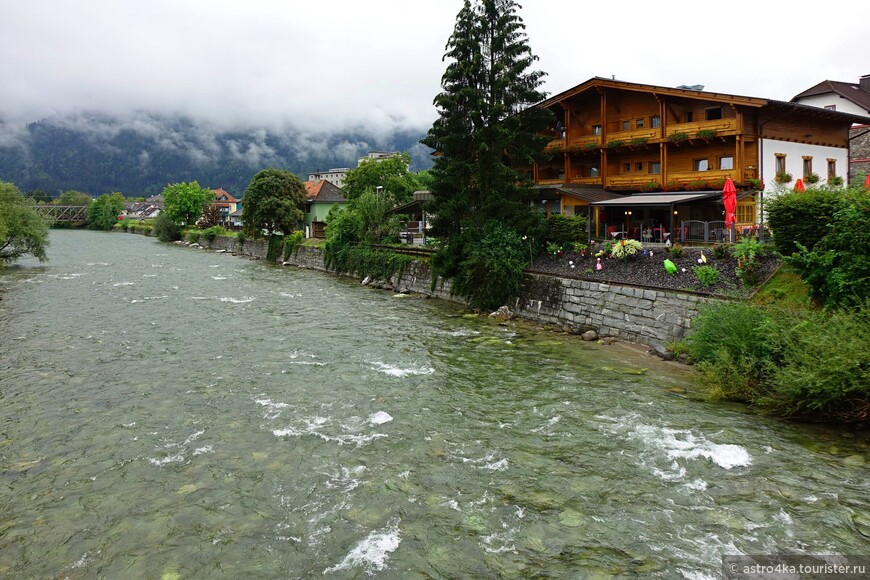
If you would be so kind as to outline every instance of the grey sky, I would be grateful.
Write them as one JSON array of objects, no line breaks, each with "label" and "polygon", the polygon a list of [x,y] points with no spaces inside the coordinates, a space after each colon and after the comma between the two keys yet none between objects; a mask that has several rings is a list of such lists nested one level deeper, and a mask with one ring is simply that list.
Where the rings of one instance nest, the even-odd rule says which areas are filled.
[{"label": "grey sky", "polygon": [[[425,130],[437,115],[432,105],[445,66],[441,59],[462,0],[313,0],[0,0],[0,116],[22,122],[85,109],[117,114],[139,111],[188,114],[224,127],[279,126],[288,123],[308,131],[364,128],[379,132],[402,128]],[[727,3],[551,0],[525,0],[521,13],[539,69],[548,73],[545,88],[552,95],[596,76],[657,85],[702,84],[710,91],[785,100],[825,79],[856,82],[860,75],[870,73],[870,32],[870,4],[843,0],[779,2],[736,0]]]}]

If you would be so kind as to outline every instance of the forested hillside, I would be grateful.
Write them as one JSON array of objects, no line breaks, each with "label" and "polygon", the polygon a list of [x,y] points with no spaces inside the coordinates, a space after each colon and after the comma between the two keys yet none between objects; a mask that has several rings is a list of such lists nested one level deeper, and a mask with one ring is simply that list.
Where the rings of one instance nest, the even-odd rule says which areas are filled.
[{"label": "forested hillside", "polygon": [[[71,189],[98,195],[116,190],[127,196],[145,196],[158,193],[169,183],[197,180],[204,187],[221,188],[240,196],[256,171],[271,167],[287,169],[306,179],[308,172],[336,167],[356,167],[357,159],[372,150],[406,151],[412,154],[413,171],[430,168],[429,150],[419,144],[422,133],[408,132],[379,138],[354,132],[329,135],[306,134],[292,129],[276,131],[260,128],[224,132],[185,118],[167,118],[144,114],[125,119],[94,115],[36,121],[15,132],[7,131],[0,141],[0,180],[15,183],[22,192],[40,190],[54,193]],[[9,127],[0,122],[0,130]]]}]

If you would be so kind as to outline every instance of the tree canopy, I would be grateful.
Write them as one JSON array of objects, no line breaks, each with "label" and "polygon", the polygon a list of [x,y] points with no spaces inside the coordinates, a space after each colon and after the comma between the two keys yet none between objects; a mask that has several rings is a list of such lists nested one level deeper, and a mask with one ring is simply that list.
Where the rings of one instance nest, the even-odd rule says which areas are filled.
[{"label": "tree canopy", "polygon": [[46,260],[46,249],[49,243],[48,238],[49,223],[31,206],[32,202],[25,199],[15,185],[11,183],[0,181],[0,267],[15,260],[24,255],[32,255],[41,262]]},{"label": "tree canopy", "polygon": [[306,202],[306,191],[303,182],[295,175],[288,171],[271,168],[259,171],[252,179],[246,190],[242,200],[242,220],[245,233],[253,237],[259,237],[265,232],[270,236],[277,231],[287,235],[298,227],[304,215],[303,209]]},{"label": "tree canopy", "polygon": [[357,168],[348,171],[342,189],[347,200],[354,200],[364,193],[370,192],[385,196],[395,205],[410,201],[414,191],[421,188],[422,184],[409,169],[411,158],[406,152],[380,160],[372,159],[364,159]]},{"label": "tree canopy", "polygon": [[162,192],[164,203],[163,210],[173,222],[183,225],[193,225],[201,215],[204,206],[215,198],[214,191],[200,187],[196,181],[170,184]]},{"label": "tree canopy", "polygon": [[[477,247],[485,237],[542,240],[544,233],[543,219],[531,203],[534,197],[525,169],[541,157],[548,138],[542,135],[552,122],[552,115],[548,110],[532,106],[547,97],[539,88],[545,73],[530,69],[537,59],[528,46],[523,23],[517,12],[518,6],[513,0],[466,0],[458,16],[443,59],[449,62],[442,78],[442,91],[433,99],[439,115],[422,142],[439,153],[432,170],[432,234],[446,241],[432,262],[437,273],[448,278],[474,280],[508,271],[491,259],[469,262],[464,256],[485,254],[486,249]],[[498,285],[488,284],[484,286],[462,285],[456,290],[481,307],[498,306],[507,296],[487,293],[486,288],[497,289]],[[513,264],[512,277],[523,276],[506,254],[503,259]],[[470,267],[487,269],[474,274],[463,270]],[[501,288],[516,288],[515,284],[506,282]],[[489,222],[499,222],[504,227],[495,227]]]},{"label": "tree canopy", "polygon": [[89,205],[93,199],[89,194],[73,190],[68,190],[63,192],[62,192],[55,202],[56,205],[85,206]]},{"label": "tree canopy", "polygon": [[117,191],[110,194],[104,194],[95,200],[88,206],[87,217],[88,227],[92,229],[105,230],[111,229],[117,221],[119,216],[125,208],[126,201],[123,195]]}]

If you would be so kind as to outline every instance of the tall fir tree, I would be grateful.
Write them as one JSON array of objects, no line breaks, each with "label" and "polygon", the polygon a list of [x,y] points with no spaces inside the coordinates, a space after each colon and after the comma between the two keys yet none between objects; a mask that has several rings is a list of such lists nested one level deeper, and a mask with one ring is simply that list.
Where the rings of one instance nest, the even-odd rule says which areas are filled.
[{"label": "tall fir tree", "polygon": [[[476,306],[490,307],[509,296],[482,296],[483,288],[518,288],[517,283],[491,279],[506,273],[495,255],[488,265],[468,258],[474,255],[489,254],[476,247],[488,232],[514,232],[516,239],[542,239],[543,219],[531,203],[533,199],[531,184],[524,169],[540,159],[549,138],[543,135],[553,121],[551,111],[533,106],[547,97],[540,89],[545,73],[531,69],[537,58],[531,52],[516,2],[512,0],[466,0],[457,17],[455,28],[447,43],[444,59],[448,64],[442,79],[442,90],[433,101],[440,114],[422,142],[438,152],[432,172],[433,234],[446,242],[432,261],[438,274],[454,280],[454,290]],[[522,277],[522,268],[513,277]]]}]

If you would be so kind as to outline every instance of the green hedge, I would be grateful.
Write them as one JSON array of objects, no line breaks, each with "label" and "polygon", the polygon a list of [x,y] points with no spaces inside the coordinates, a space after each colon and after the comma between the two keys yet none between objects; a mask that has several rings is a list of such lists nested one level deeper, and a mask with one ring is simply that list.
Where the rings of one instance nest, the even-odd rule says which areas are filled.
[{"label": "green hedge", "polygon": [[829,231],[835,212],[842,207],[843,193],[842,189],[810,188],[803,192],[785,192],[766,202],[765,207],[768,222],[773,232],[773,240],[778,251],[786,257],[798,251],[798,243],[811,250]]},{"label": "green hedge", "polygon": [[587,242],[587,221],[585,217],[575,216],[552,215],[547,220],[547,229],[548,227],[547,241],[555,244],[559,246],[568,246],[576,242]]}]

